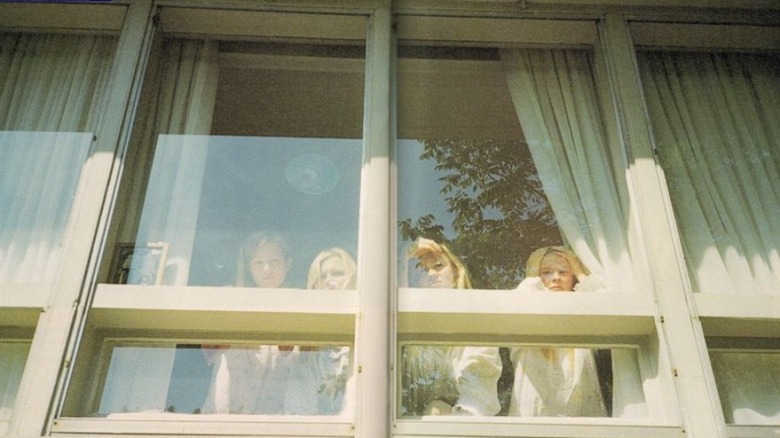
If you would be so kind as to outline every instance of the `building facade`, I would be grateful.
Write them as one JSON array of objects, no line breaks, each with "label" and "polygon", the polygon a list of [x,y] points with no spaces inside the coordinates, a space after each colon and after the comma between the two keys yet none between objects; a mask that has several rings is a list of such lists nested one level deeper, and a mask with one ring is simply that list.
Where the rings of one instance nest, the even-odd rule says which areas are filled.
[{"label": "building facade", "polygon": [[780,6],[771,1],[533,0],[119,0],[91,2],[0,2],[0,436],[170,435],[300,437],[776,437],[780,432],[780,31]]}]

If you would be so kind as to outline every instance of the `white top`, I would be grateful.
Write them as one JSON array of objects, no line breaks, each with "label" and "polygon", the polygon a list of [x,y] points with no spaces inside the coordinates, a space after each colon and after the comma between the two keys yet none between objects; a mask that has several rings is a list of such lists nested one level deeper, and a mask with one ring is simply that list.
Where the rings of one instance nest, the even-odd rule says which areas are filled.
[{"label": "white top", "polygon": [[402,370],[403,377],[402,400],[402,415],[456,414],[461,415],[496,415],[500,410],[497,393],[497,382],[501,374],[501,362],[497,347],[461,347],[417,346],[404,347]]},{"label": "white top", "polygon": [[515,374],[509,411],[509,416],[560,416],[583,417],[603,417],[607,414],[600,388],[593,350],[580,348],[556,348],[523,347],[510,349],[510,356],[515,369]]},{"label": "white top", "polygon": [[297,345],[290,351],[282,351],[275,345],[262,345],[249,348],[227,348],[216,352],[210,360],[214,367],[209,393],[201,411],[205,414],[213,413],[287,415],[336,415],[343,411],[347,381],[349,377],[349,347],[323,347],[303,352]]}]

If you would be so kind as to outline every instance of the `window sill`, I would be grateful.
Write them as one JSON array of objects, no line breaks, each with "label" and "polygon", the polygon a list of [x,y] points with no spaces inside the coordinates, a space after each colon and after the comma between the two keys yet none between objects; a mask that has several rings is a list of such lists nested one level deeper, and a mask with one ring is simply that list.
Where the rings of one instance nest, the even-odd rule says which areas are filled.
[{"label": "window sill", "polygon": [[62,418],[55,420],[52,430],[53,435],[68,434],[147,434],[164,435],[168,434],[185,435],[258,435],[261,431],[263,436],[304,436],[345,437],[354,435],[354,425],[341,416],[265,416],[243,415],[198,415],[167,413],[130,413],[126,414],[112,414],[107,418]]},{"label": "window sill", "polygon": [[90,312],[91,323],[100,328],[123,329],[180,330],[278,332],[354,335],[354,318],[357,308],[357,291],[329,291],[325,293],[308,290],[239,288],[229,287],[183,287],[99,284]]},{"label": "window sill", "polygon": [[653,332],[655,308],[651,300],[639,294],[614,293],[563,294],[546,292],[521,294],[513,290],[463,290],[399,289],[398,334],[403,337],[413,337],[417,334],[447,335],[451,339],[453,333],[464,334],[459,340],[479,339],[488,336],[494,338],[514,333],[526,336],[542,336],[611,337],[613,342],[616,337],[643,337]]},{"label": "window sill", "polygon": [[698,293],[694,294],[697,311],[707,336],[752,337],[777,337],[777,333],[780,333],[780,295],[744,294],[718,294]]},{"label": "window sill", "polygon": [[685,432],[678,426],[652,424],[648,421],[602,418],[541,418],[519,417],[453,417],[427,417],[423,420],[397,420],[393,426],[394,436],[424,436],[433,435],[453,437],[460,436],[525,437],[575,437],[592,438],[609,436],[632,437],[685,438]]}]

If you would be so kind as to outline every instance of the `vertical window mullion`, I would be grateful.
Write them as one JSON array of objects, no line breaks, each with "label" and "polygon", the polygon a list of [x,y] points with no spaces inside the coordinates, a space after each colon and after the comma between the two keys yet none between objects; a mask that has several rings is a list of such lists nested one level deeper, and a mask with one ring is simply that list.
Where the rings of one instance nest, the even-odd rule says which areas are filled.
[{"label": "vertical window mullion", "polygon": [[369,438],[388,435],[389,430],[387,402],[389,393],[388,382],[389,297],[390,235],[390,155],[390,87],[391,21],[390,6],[388,2],[375,9],[369,20],[368,34],[364,115],[364,155],[362,173],[362,188],[360,198],[359,260],[358,269],[359,313],[356,319],[356,371],[357,383],[356,406],[356,437]]},{"label": "vertical window mullion", "polygon": [[603,24],[603,38],[612,88],[616,96],[616,102],[631,159],[630,178],[636,194],[638,217],[647,218],[641,225],[654,283],[659,315],[657,326],[676,377],[674,385],[685,416],[682,420],[685,427],[692,435],[715,436],[727,436],[722,414],[718,408],[717,397],[712,379],[701,323],[691,317],[695,310],[688,305],[692,300],[691,292],[683,273],[681,257],[668,257],[680,253],[666,189],[658,183],[661,179],[655,159],[653,141],[647,120],[635,62],[635,53],[629,38],[627,24],[621,15],[608,15]]}]

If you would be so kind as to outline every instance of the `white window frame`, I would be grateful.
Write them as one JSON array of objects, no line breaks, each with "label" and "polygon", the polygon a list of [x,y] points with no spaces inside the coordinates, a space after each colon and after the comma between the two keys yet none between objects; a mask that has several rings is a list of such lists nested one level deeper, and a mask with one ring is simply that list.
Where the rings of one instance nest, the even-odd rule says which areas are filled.
[{"label": "white window frame", "polygon": [[[383,102],[380,92],[389,79],[389,14],[372,2],[354,5],[346,15],[342,8],[327,17],[340,21],[341,25],[312,27],[318,22],[317,14],[329,14],[320,7],[265,8],[261,5],[216,9],[207,5],[204,9],[192,8],[192,3],[144,1],[145,12],[132,25],[141,43],[135,50],[148,56],[149,41],[154,37],[156,21],[166,31],[178,36],[199,36],[211,34],[236,38],[276,35],[283,30],[274,19],[263,20],[264,15],[297,19],[297,36],[303,38],[324,37],[335,40],[354,38],[355,20],[369,20],[367,42],[364,114],[364,152],[361,179],[357,290],[312,295],[310,290],[169,286],[119,285],[96,283],[91,286],[89,309],[83,317],[88,326],[82,326],[77,335],[86,359],[99,352],[107,333],[123,333],[121,339],[129,341],[137,339],[152,343],[171,339],[165,332],[192,339],[214,339],[227,342],[237,341],[270,342],[275,340],[330,341],[353,346],[353,370],[360,410],[379,412],[383,410],[387,363],[380,353],[385,351],[384,342],[376,342],[387,329],[387,310],[378,297],[386,298],[386,291],[375,285],[387,283],[387,230],[389,203],[388,114],[389,94]],[[68,393],[64,390],[51,423],[52,435],[79,433],[131,434],[201,433],[227,435],[312,436],[355,436],[357,427],[367,436],[382,436],[387,424],[385,419],[371,414],[370,421],[355,422],[353,416],[220,416],[182,415],[172,419],[166,414],[130,414],[101,418],[59,417]],[[139,87],[145,61],[138,64],[136,91]],[[208,332],[222,334],[223,338],[209,338]],[[101,275],[107,273],[105,259]],[[118,173],[113,182],[116,191]],[[111,252],[104,249],[107,259]],[[155,15],[159,6],[159,20]]]},{"label": "white window frame", "polygon": [[[76,196],[56,284],[40,296],[49,295],[46,300],[31,299],[30,286],[0,284],[0,314],[4,339],[33,340],[8,434],[15,436],[152,433],[157,434],[351,436],[370,438],[385,436],[556,436],[563,437],[639,436],[776,437],[777,427],[725,425],[717,398],[705,338],[724,336],[739,342],[747,338],[778,338],[780,299],[774,296],[719,296],[691,293],[661,167],[656,163],[635,62],[635,49],[645,47],[777,50],[778,27],[757,16],[758,27],[743,15],[731,19],[729,11],[689,9],[702,18],[700,23],[686,23],[665,8],[645,9],[632,2],[610,2],[611,6],[581,8],[574,0],[527,2],[475,0],[456,2],[406,0],[306,1],[208,1],[204,7],[231,10],[346,14],[370,16],[366,56],[364,127],[365,156],[361,182],[358,291],[322,304],[330,310],[261,303],[249,311],[237,308],[237,300],[220,303],[225,312],[215,315],[213,301],[203,300],[183,305],[191,291],[96,284],[105,239],[114,210],[109,206],[121,176],[116,151],[126,146],[152,34],[153,0],[116,0],[110,3],[54,4],[0,3],[0,27],[3,31],[100,33],[121,31],[107,108]],[[446,23],[458,22],[488,31],[477,38],[463,38],[457,34],[432,37],[463,44],[499,41],[509,45],[550,46],[593,45],[597,40],[606,57],[607,83],[598,85],[611,89],[625,145],[633,160],[629,173],[639,217],[655,218],[640,224],[655,290],[637,301],[600,303],[599,299],[562,313],[567,303],[538,303],[514,309],[458,303],[443,308],[434,296],[408,298],[403,290],[397,298],[391,266],[393,190],[391,85],[394,13]],[[314,319],[317,331],[335,321],[334,336],[354,336],[359,408],[351,425],[279,417],[279,422],[234,419],[205,423],[199,419],[155,422],[56,417],[79,338],[68,333],[91,304],[97,321],[108,329],[136,331],[146,324],[163,330],[178,318],[189,331],[205,327],[253,332],[248,314],[291,319],[295,332],[305,339],[307,330],[302,328]],[[680,405],[671,408],[673,421],[650,424],[605,423],[605,419],[567,419],[520,421],[514,418],[462,419],[443,418],[425,422],[395,420],[386,381],[394,362],[390,352],[399,340],[437,340],[451,323],[476,326],[473,339],[493,338],[505,345],[500,330],[531,330],[522,342],[546,342],[640,345],[664,363],[658,366],[673,374],[660,391],[675,393]],[[527,22],[522,26],[485,26],[497,17]],[[550,32],[542,22],[572,24],[571,32]],[[258,31],[246,22],[232,31],[238,38]],[[161,0],[160,6],[193,7],[188,0]],[[558,330],[571,317],[586,331]],[[597,35],[578,26],[598,19]],[[471,322],[502,315],[483,329]],[[411,323],[409,331],[395,333],[399,320]],[[767,1],[761,6],[778,16],[778,9]],[[615,332],[628,330],[632,335],[614,338]],[[472,291],[500,295],[503,291]],[[692,1],[694,7],[712,3]],[[414,38],[432,38],[424,32]],[[398,36],[407,31],[399,25]]]},{"label": "white window frame", "polygon": [[[399,368],[398,349],[402,344],[450,344],[452,327],[459,327],[457,342],[493,346],[507,346],[525,343],[638,348],[641,369],[656,368],[661,375],[657,383],[644,386],[650,415],[648,419],[580,418],[455,417],[450,416],[407,419],[397,417],[397,406],[391,406],[393,437],[439,436],[555,436],[578,437],[613,436],[644,436],[677,437],[685,436],[685,429],[679,417],[671,370],[666,357],[663,322],[651,290],[628,293],[613,293],[517,298],[517,291],[495,290],[430,290],[401,288],[398,293],[394,329],[395,367]],[[509,18],[497,19],[476,15],[452,16],[418,15],[411,6],[409,11],[399,11],[397,18],[397,39],[420,43],[506,47],[558,47],[599,49],[605,37],[595,19],[578,20]],[[596,79],[600,88],[607,90],[613,86],[601,77]],[[400,385],[397,371],[393,388],[398,393]]]},{"label": "white window frame", "polygon": [[[688,302],[688,310],[695,335],[696,347],[686,352],[678,351],[683,342],[672,332],[672,348],[677,349],[678,357],[697,353],[702,364],[702,381],[709,396],[718,436],[741,437],[769,437],[777,434],[777,426],[750,426],[726,424],[718,396],[709,355],[706,338],[723,337],[730,339],[735,351],[738,343],[755,343],[763,339],[776,344],[780,330],[780,296],[775,295],[745,294],[726,295],[692,291],[682,254],[681,242],[662,168],[656,159],[656,164],[659,186],[656,194],[667,207],[668,235],[678,256],[678,268],[676,293]],[[780,47],[780,27],[765,24],[753,25],[740,22],[738,17],[733,18],[734,22],[721,18],[708,23],[680,23],[673,20],[656,20],[652,18],[636,17],[626,24],[636,50],[649,49],[681,51],[777,51]],[[645,121],[646,130],[650,131],[650,121]],[[650,147],[655,148],[650,138]]]}]

